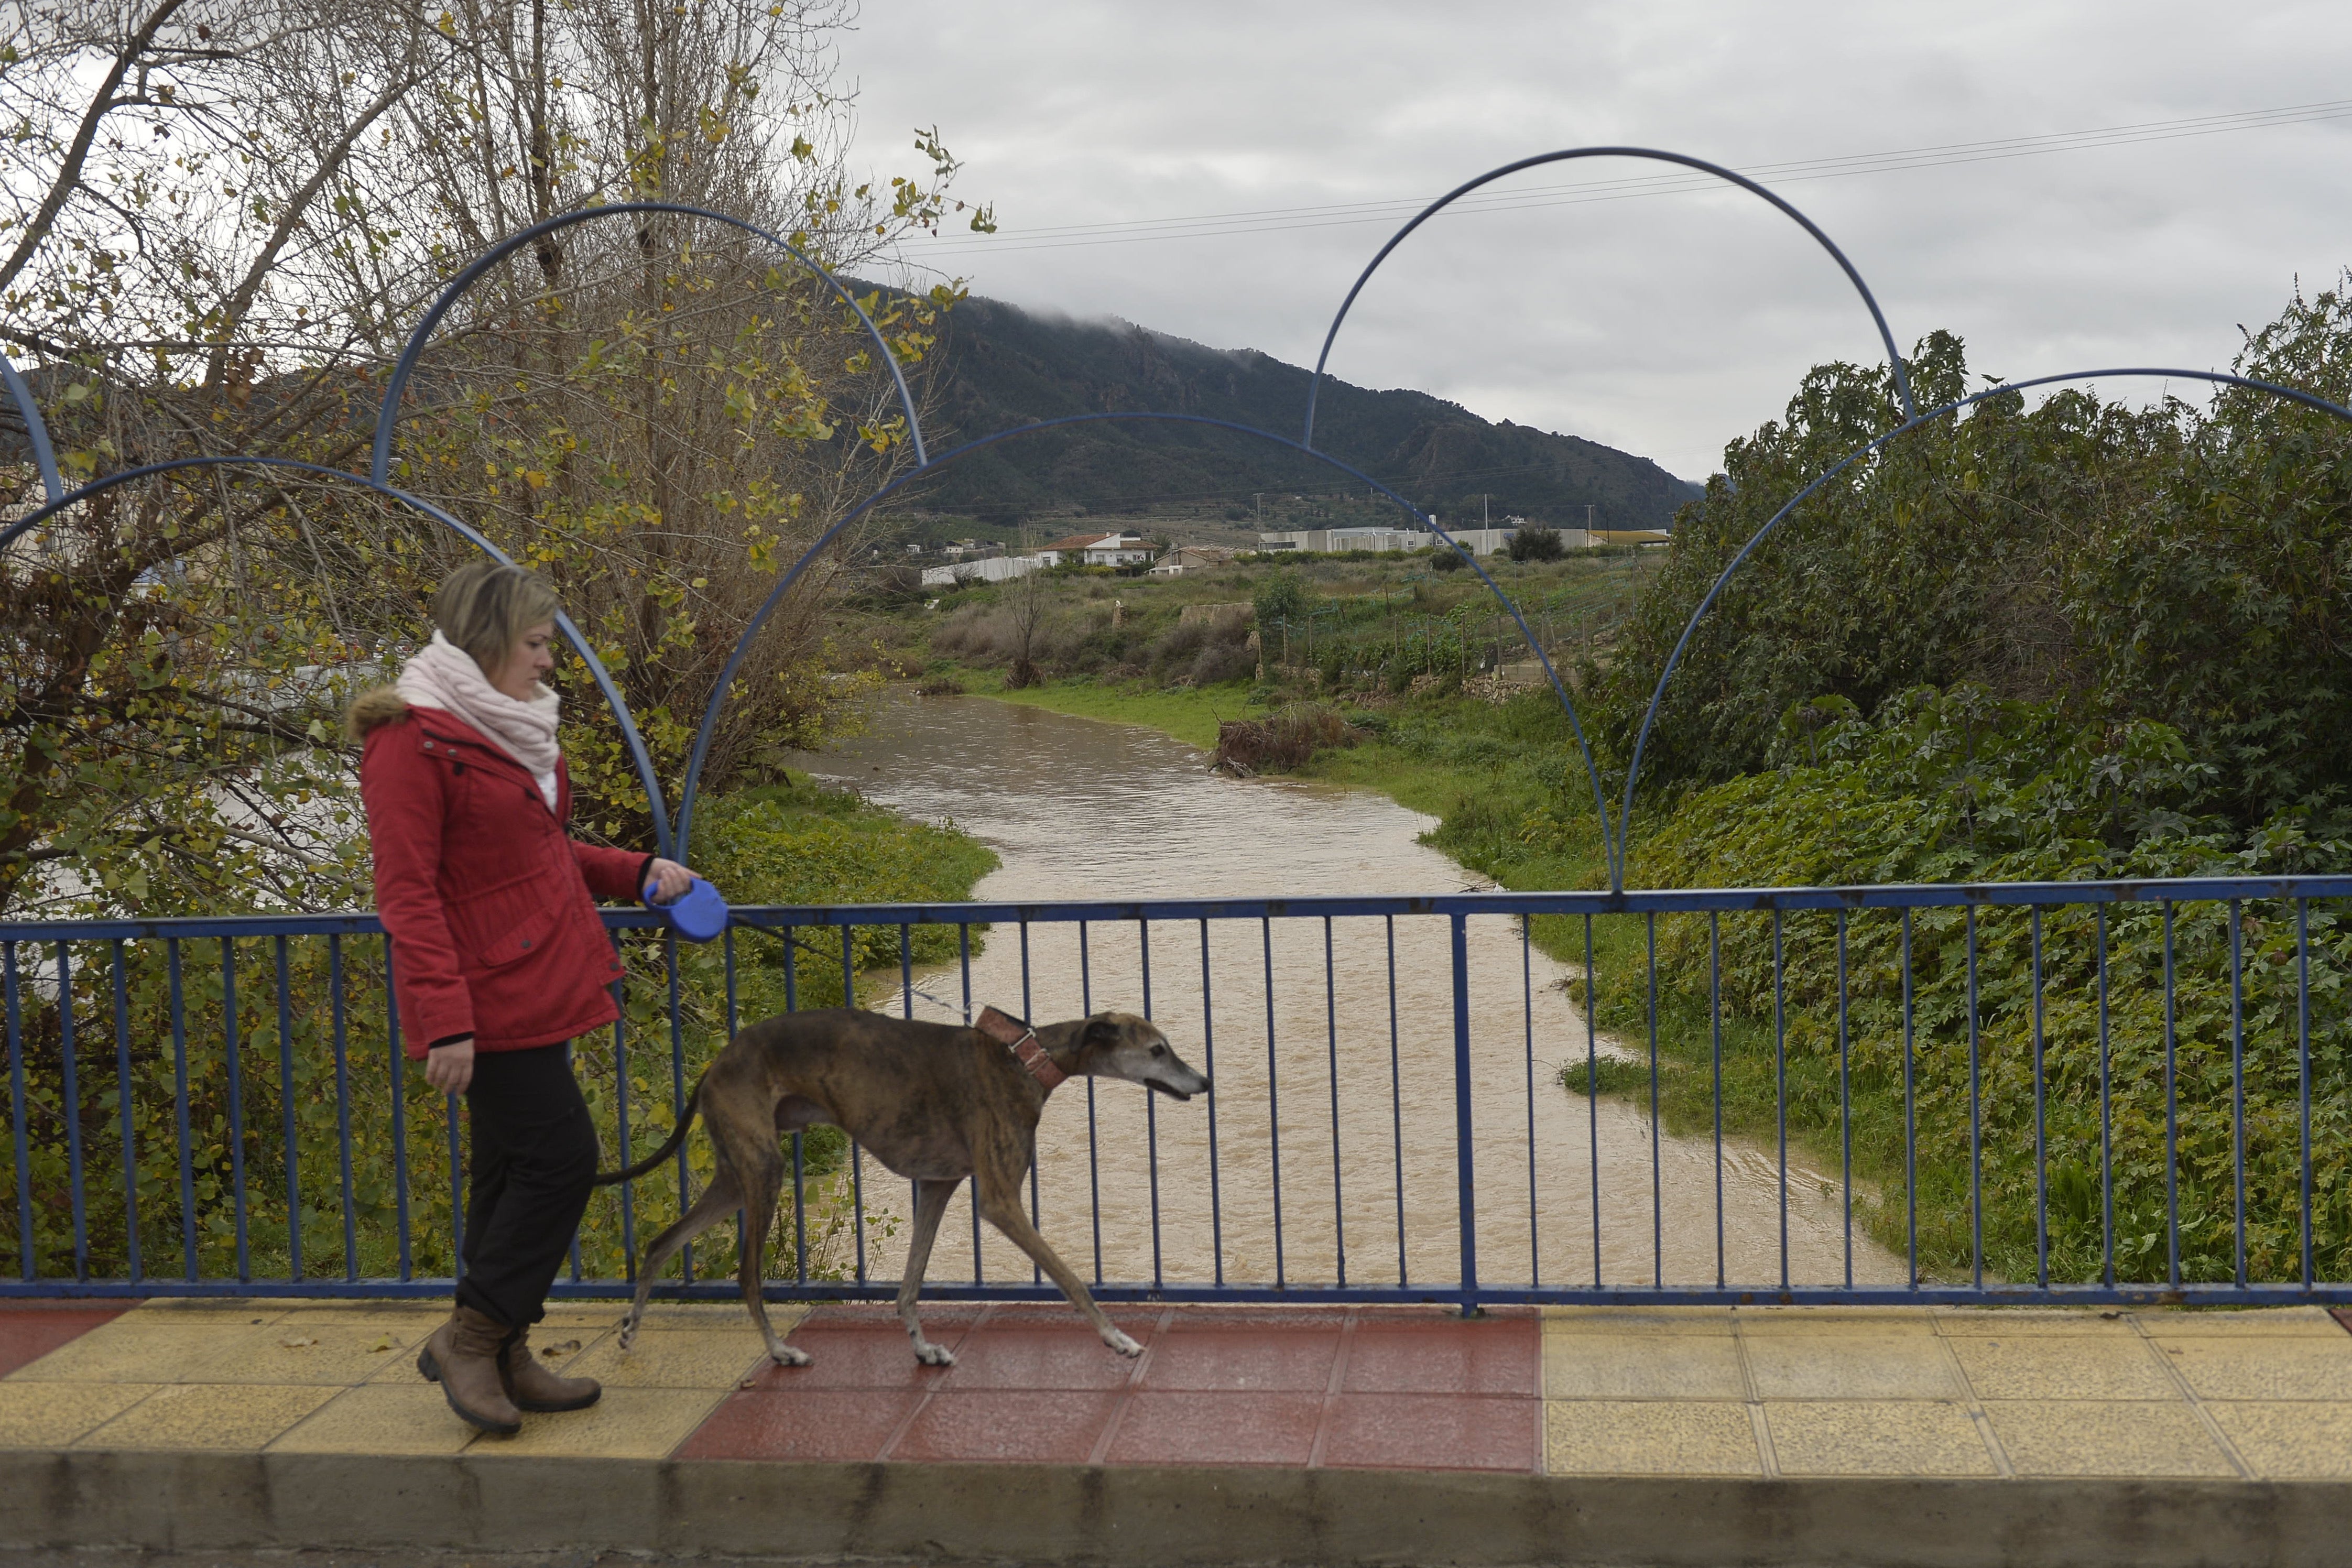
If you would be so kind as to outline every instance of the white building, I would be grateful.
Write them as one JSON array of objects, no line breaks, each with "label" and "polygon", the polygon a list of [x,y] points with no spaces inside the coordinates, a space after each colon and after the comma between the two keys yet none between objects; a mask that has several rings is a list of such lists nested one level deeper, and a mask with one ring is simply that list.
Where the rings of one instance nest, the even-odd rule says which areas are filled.
[{"label": "white building", "polygon": [[1155,552],[1141,536],[1116,532],[1078,534],[1054,541],[1037,553],[1050,566],[1072,563],[1103,566],[1123,566],[1148,563]]},{"label": "white building", "polygon": [[920,584],[926,587],[953,587],[976,583],[997,583],[1022,577],[1049,563],[1038,555],[1016,556],[997,555],[923,570]]},{"label": "white building", "polygon": [[1261,552],[1299,551],[1319,552],[1362,551],[1391,552],[1430,549],[1433,536],[1422,531],[1366,527],[1260,532]]}]

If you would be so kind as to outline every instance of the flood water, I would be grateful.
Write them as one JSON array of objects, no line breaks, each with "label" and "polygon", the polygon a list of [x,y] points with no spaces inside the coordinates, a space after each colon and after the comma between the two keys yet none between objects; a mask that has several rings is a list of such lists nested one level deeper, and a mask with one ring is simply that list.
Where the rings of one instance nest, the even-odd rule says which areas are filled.
[{"label": "flood water", "polygon": [[[1120,1082],[1072,1079],[1051,1097],[1039,1133],[1037,1208],[1041,1231],[1083,1275],[1110,1282],[1432,1285],[1461,1279],[1463,1248],[1450,929],[1441,917],[1168,921],[997,925],[970,965],[969,1002],[1046,1022],[1108,1008],[1150,1013],[1185,1058],[1214,1079],[1213,1094],[1181,1104]],[[805,765],[904,815],[952,820],[1003,858],[974,896],[998,901],[1447,893],[1488,885],[1417,839],[1435,821],[1376,795],[1289,779],[1234,780],[1206,772],[1204,753],[1157,732],[978,699],[896,698],[868,734]],[[1569,1093],[1558,1072],[1588,1052],[1587,1024],[1559,985],[1570,971],[1525,944],[1517,920],[1495,915],[1468,921],[1471,1110],[1477,1276],[1483,1284],[1716,1285],[1778,1286],[1801,1284],[1842,1282],[1850,1260],[1835,1174],[1780,1163],[1770,1148],[1654,1133],[1644,1104]],[[866,1274],[895,1279],[904,1250],[908,1188],[866,1161]],[[959,1194],[929,1271],[936,1284],[975,1278],[974,1231],[968,1194]],[[966,977],[952,964],[915,972],[914,1016],[961,1021]],[[1855,1282],[1901,1282],[1901,1260],[1856,1234],[1849,1265]],[[980,1241],[982,1278],[1028,1279],[1028,1261],[991,1230]],[[908,1000],[896,985],[866,1003],[898,1014]]]}]

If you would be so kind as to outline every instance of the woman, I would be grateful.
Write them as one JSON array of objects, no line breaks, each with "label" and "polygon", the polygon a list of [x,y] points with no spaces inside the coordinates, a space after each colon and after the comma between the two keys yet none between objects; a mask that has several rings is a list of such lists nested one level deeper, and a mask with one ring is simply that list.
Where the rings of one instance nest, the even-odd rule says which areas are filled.
[{"label": "woman", "polygon": [[616,1018],[610,985],[624,973],[595,910],[594,899],[633,899],[649,884],[664,902],[687,891],[691,873],[674,861],[579,843],[566,835],[571,793],[557,741],[558,696],[541,680],[551,668],[556,595],[527,569],[481,560],[455,572],[433,599],[434,636],[392,686],[363,692],[350,708],[349,729],[363,743],[361,784],[371,839],[378,910],[391,942],[398,1016],[407,1053],[436,1089],[468,1100],[470,1180],[454,1315],[427,1340],[416,1364],[467,1423],[501,1436],[520,1429],[520,1412],[583,1409],[601,1394],[594,1380],[560,1377],[533,1360],[526,1342],[583,1214],[600,1154],[595,1131],[569,1065],[568,1041]]}]

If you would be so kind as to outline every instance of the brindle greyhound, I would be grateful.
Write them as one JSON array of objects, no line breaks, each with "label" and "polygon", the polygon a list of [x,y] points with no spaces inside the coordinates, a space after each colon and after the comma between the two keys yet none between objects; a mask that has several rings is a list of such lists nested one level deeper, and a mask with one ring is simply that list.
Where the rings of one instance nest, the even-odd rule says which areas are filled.
[{"label": "brindle greyhound", "polygon": [[979,1213],[1035,1261],[1116,1352],[1139,1356],[1141,1346],[1117,1328],[1026,1217],[1020,1189],[1034,1160],[1034,1132],[1050,1091],[1068,1076],[1125,1079],[1183,1101],[1210,1089],[1209,1079],[1179,1059],[1160,1028],[1139,1016],[1112,1012],[1032,1029],[988,1007],[975,1028],[898,1019],[857,1009],[838,1008],[782,1015],[740,1031],[706,1069],[670,1137],[660,1149],[625,1170],[597,1175],[599,1186],[641,1176],[677,1152],[698,1112],[709,1129],[718,1163],[715,1179],[688,1212],[646,1247],[620,1342],[625,1350],[634,1340],[656,1276],[685,1244],[741,1209],[747,1217],[740,1274],[742,1297],[775,1363],[801,1366],[812,1359],[774,1334],[764,1310],[762,1260],[768,1217],[776,1212],[785,1172],[778,1136],[824,1123],[840,1127],[890,1170],[918,1184],[917,1213],[897,1307],[920,1362],[952,1365],[953,1354],[923,1336],[915,1308],[938,1226],[957,1184],[971,1175]]}]

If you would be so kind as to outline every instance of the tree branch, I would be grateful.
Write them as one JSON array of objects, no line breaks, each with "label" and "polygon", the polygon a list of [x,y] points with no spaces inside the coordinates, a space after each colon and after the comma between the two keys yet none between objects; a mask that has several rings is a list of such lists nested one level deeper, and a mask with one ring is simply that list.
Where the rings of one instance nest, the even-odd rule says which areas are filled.
[{"label": "tree branch", "polygon": [[183,5],[185,0],[163,0],[125,43],[96,90],[50,188],[8,259],[0,265],[0,289],[7,289],[45,241],[68,200],[81,183],[81,175],[102,120],[120,104],[115,93],[128,71],[148,49],[157,33]]}]

